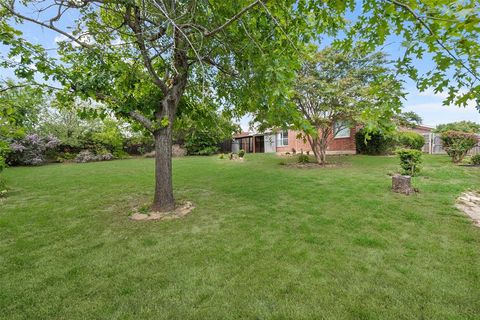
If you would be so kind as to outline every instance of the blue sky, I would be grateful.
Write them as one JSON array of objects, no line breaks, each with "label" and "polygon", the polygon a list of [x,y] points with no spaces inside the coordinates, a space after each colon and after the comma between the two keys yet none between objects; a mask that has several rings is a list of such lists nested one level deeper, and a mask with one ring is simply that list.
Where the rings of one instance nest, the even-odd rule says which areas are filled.
[{"label": "blue sky", "polygon": [[[418,91],[414,82],[405,77],[405,89],[408,94],[403,104],[405,111],[413,111],[419,114],[423,119],[424,124],[433,126],[442,123],[465,120],[480,122],[480,112],[475,108],[475,104],[472,101],[467,107],[447,106],[441,105],[445,95],[439,93],[435,94],[431,89],[424,92]],[[56,41],[62,37],[59,34],[41,27],[27,23],[27,24],[17,27],[23,31],[26,38],[31,41],[42,45],[46,48],[53,49],[49,52],[55,56]],[[384,47],[384,51],[395,58],[404,51],[400,44],[402,40],[393,38],[387,41],[388,45]],[[433,68],[433,62],[428,58],[423,58],[425,59],[414,61],[419,70],[424,72]],[[13,77],[11,70],[0,70],[2,78]],[[249,117],[245,117],[240,120],[243,129],[248,129],[248,125]],[[3,58],[7,52],[5,47],[0,46],[0,54]],[[70,16],[72,20],[76,17]]]}]

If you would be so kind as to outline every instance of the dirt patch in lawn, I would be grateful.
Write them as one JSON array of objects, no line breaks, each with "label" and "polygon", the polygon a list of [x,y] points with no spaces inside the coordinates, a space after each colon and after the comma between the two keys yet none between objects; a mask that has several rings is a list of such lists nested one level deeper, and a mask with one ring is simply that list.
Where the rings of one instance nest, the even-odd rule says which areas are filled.
[{"label": "dirt patch in lawn", "polygon": [[174,210],[169,212],[141,212],[135,209],[134,212],[130,217],[131,220],[137,221],[172,220],[182,218],[186,216],[192,212],[195,207],[192,202],[188,201],[178,204]]},{"label": "dirt patch in lawn", "polygon": [[324,165],[322,165],[315,163],[290,163],[288,164],[284,164],[285,167],[290,168],[310,169],[332,168],[345,167],[350,166],[350,164],[340,163],[328,163]]},{"label": "dirt patch in lawn", "polygon": [[480,192],[476,192],[470,191],[472,192],[466,192],[462,194],[459,198],[457,198],[456,204],[456,208],[462,211],[466,214],[472,219],[473,223],[476,227],[480,227]]}]

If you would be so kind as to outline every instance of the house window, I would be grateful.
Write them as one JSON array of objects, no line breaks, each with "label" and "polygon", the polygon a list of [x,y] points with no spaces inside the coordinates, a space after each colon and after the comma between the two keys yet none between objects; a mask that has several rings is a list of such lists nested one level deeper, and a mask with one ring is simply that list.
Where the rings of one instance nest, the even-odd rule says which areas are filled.
[{"label": "house window", "polygon": [[350,128],[347,122],[343,121],[337,121],[334,126],[335,138],[346,138],[350,137]]},{"label": "house window", "polygon": [[278,133],[277,134],[277,146],[281,147],[286,146],[288,146],[288,130],[284,130]]}]

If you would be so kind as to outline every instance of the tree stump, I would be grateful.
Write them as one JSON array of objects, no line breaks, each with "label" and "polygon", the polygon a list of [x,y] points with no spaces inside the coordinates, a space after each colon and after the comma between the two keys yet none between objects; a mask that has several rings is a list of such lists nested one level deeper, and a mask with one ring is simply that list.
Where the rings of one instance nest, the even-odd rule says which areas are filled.
[{"label": "tree stump", "polygon": [[394,175],[392,178],[392,190],[395,192],[404,194],[409,195],[413,193],[414,191],[412,187],[411,186],[411,178],[410,176],[402,175]]}]

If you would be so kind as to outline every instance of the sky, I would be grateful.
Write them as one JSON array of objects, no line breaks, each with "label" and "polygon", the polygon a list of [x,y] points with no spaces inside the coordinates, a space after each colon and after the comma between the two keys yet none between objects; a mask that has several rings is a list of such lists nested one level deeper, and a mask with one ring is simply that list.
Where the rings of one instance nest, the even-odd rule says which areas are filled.
[{"label": "sky", "polygon": [[[465,120],[480,122],[480,114],[472,100],[467,107],[449,106],[441,105],[445,95],[441,93],[434,93],[431,89],[424,92],[418,91],[414,82],[406,78],[402,78],[405,82],[405,91],[408,93],[403,104],[403,111],[413,111],[421,116],[425,125],[434,126],[444,123]],[[21,26],[17,26],[28,40],[34,43],[40,44],[47,48],[51,49],[50,54],[55,56],[56,41],[64,37],[50,30],[28,23]],[[393,58],[395,58],[404,51],[400,44],[402,40],[393,38],[389,40],[383,50]],[[429,57],[425,57],[424,59],[415,61],[416,66],[419,70],[424,72],[432,69],[434,65]],[[250,117],[246,116],[239,120],[243,130],[248,131]],[[10,70],[0,69],[2,78],[13,77],[13,73]],[[8,49],[0,45],[0,57],[4,57]],[[324,43],[328,44],[329,40],[325,39]],[[75,18],[70,16],[72,20]]]}]

